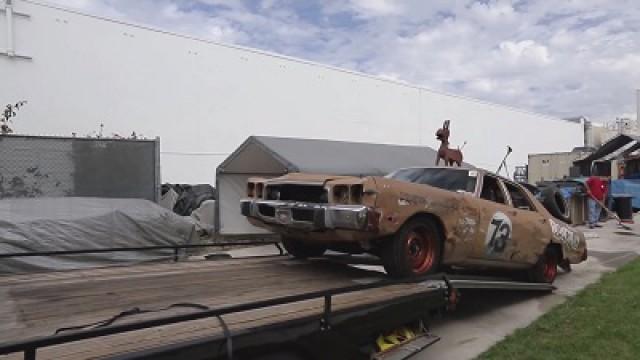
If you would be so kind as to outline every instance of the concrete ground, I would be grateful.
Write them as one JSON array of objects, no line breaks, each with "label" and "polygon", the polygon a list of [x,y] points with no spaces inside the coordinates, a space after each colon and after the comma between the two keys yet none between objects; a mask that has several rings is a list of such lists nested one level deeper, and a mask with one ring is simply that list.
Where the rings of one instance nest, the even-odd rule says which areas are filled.
[{"label": "concrete ground", "polygon": [[[443,359],[454,360],[473,359],[516,330],[527,326],[540,316],[587,286],[597,281],[604,273],[613,271],[624,264],[640,256],[640,214],[637,214],[631,232],[620,229],[614,219],[603,224],[603,228],[589,229],[583,226],[576,227],[586,234],[589,259],[582,264],[574,265],[571,273],[564,273],[561,269],[555,282],[558,289],[549,294],[519,292],[478,290],[464,293],[457,310],[447,314],[431,323],[430,331],[442,338],[439,342],[413,357],[413,359]],[[227,252],[233,256],[276,255],[279,251],[273,246],[232,250]],[[380,266],[359,266],[373,270],[380,270]]]},{"label": "concrete ground", "polygon": [[557,290],[550,294],[510,293],[502,291],[485,291],[468,294],[462,298],[460,305],[455,312],[446,315],[432,324],[431,331],[441,337],[440,341],[416,356],[415,359],[439,359],[458,360],[474,358],[519,328],[526,327],[540,316],[587,286],[597,281],[603,273],[612,271],[640,255],[640,215],[636,215],[636,223],[630,225],[633,233],[620,229],[615,220],[609,220],[602,228],[590,229],[580,226],[587,239],[589,258],[585,263],[573,266],[573,271],[565,274],[560,270],[556,282]]}]

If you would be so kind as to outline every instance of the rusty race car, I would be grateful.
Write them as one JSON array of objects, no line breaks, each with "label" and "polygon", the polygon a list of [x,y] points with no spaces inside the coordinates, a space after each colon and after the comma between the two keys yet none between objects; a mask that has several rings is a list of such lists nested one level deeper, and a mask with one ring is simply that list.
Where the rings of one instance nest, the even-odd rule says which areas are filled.
[{"label": "rusty race car", "polygon": [[444,268],[500,268],[526,271],[531,281],[550,283],[555,279],[558,266],[583,262],[587,256],[585,238],[583,234],[553,217],[524,186],[483,170],[443,167],[428,168],[403,168],[383,177],[353,177],[294,173],[272,179],[250,178],[247,185],[247,198],[241,201],[241,211],[252,224],[281,234],[284,247],[291,255],[301,258],[320,256],[328,249],[350,253],[371,253],[381,258],[386,272],[395,277],[416,276],[435,272]]}]

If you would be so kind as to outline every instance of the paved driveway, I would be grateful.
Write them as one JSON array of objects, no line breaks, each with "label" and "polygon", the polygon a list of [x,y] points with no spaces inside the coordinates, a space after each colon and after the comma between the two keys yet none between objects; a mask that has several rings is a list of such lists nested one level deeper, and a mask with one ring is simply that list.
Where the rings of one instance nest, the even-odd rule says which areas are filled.
[{"label": "paved driveway", "polygon": [[431,330],[443,339],[414,358],[416,359],[440,359],[457,360],[474,358],[517,329],[526,326],[553,307],[563,302],[570,296],[599,279],[603,273],[612,271],[640,255],[640,216],[636,215],[636,224],[631,226],[635,235],[618,228],[615,221],[611,220],[602,228],[592,230],[581,227],[587,238],[589,257],[587,261],[573,267],[573,271],[569,273],[560,272],[555,284],[559,288],[552,293],[546,295],[519,293],[510,293],[502,291],[483,291],[465,295],[457,310],[432,324]]},{"label": "paved driveway", "polygon": [[[450,360],[473,359],[499,341],[519,328],[526,327],[540,316],[590,284],[596,282],[603,273],[612,271],[640,255],[640,215],[636,215],[636,224],[631,225],[634,235],[620,229],[614,220],[607,221],[603,228],[591,230],[584,227],[578,227],[584,231],[587,238],[589,257],[586,262],[573,266],[573,272],[565,273],[560,270],[555,285],[559,288],[552,293],[543,295],[519,292],[497,291],[477,291],[465,294],[455,312],[450,313],[430,324],[432,332],[442,338],[439,342],[411,359],[445,359]],[[256,248],[230,251],[235,256],[256,255]],[[277,254],[275,247],[259,247],[261,255]],[[380,266],[360,266],[372,270],[381,270]]]}]

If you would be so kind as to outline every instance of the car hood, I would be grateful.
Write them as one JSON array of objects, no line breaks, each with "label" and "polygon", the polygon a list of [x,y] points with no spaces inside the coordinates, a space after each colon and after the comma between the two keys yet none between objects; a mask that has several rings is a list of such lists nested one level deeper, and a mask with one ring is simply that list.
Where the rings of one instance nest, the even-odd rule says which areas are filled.
[{"label": "car hood", "polygon": [[358,182],[362,181],[362,178],[353,176],[330,175],[324,174],[295,173],[294,173],[289,174],[268,180],[264,183],[270,184],[279,183],[295,183],[318,184],[324,184],[330,181],[338,180],[341,182]]}]

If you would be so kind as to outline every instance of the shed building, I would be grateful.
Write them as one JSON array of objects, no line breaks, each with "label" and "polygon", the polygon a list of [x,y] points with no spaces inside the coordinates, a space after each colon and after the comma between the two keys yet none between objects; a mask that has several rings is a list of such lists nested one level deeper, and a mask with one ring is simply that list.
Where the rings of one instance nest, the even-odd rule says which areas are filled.
[{"label": "shed building", "polygon": [[[640,166],[638,166],[636,158],[640,149],[640,137],[628,134],[619,134],[606,142],[595,151],[587,156],[575,161],[574,165],[580,168],[580,175],[587,176],[594,174],[602,176],[612,176],[617,179],[619,175],[629,178],[640,177]],[[620,161],[625,161],[627,169],[621,174],[619,174],[618,163],[614,167],[614,162],[617,163]]]},{"label": "shed building", "polygon": [[[405,146],[337,141],[263,136],[251,136],[216,169],[216,185],[218,193],[217,226],[218,232],[223,235],[248,234],[266,234],[265,230],[252,226],[240,213],[240,200],[246,196],[246,186],[248,178],[254,176],[275,177],[294,172],[359,176],[385,175],[399,168],[418,166],[434,166],[437,150],[424,146]],[[463,166],[472,167],[465,162]]]}]

